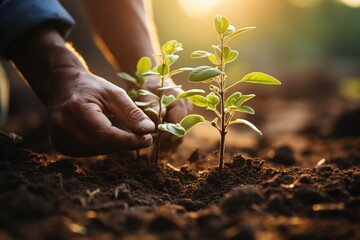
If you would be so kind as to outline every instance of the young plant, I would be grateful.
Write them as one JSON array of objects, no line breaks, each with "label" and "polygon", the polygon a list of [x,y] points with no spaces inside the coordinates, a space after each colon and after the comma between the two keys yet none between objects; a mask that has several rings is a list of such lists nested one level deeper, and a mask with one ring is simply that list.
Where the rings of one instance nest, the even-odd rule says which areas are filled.
[{"label": "young plant", "polygon": [[280,81],[273,77],[264,73],[258,72],[253,72],[248,74],[238,81],[231,85],[227,84],[226,66],[237,58],[239,54],[238,51],[232,49],[227,45],[233,38],[239,35],[255,28],[256,27],[248,27],[237,29],[231,25],[226,17],[217,14],[215,18],[214,25],[217,34],[218,44],[212,46],[214,52],[209,52],[201,50],[195,51],[191,54],[191,58],[195,59],[200,58],[207,58],[215,66],[201,66],[193,69],[189,75],[189,81],[196,83],[209,83],[210,93],[205,96],[197,95],[187,98],[195,105],[213,111],[216,116],[212,121],[205,120],[204,116],[193,114],[185,117],[180,123],[186,133],[194,126],[199,123],[208,123],[219,131],[220,135],[219,166],[220,171],[223,167],[225,147],[225,139],[229,126],[236,124],[245,124],[260,134],[262,134],[259,129],[250,122],[244,119],[239,118],[235,118],[236,112],[252,114],[256,112],[250,107],[243,104],[256,96],[253,94],[243,94],[237,91],[228,96],[230,90],[240,83],[251,83],[271,85],[281,85]]},{"label": "young plant", "polygon": [[[132,83],[136,87],[128,92],[129,96],[133,99],[135,104],[140,107],[144,108],[144,111],[152,115],[156,118],[157,130],[157,134],[154,147],[154,166],[157,167],[159,159],[160,137],[163,132],[168,132],[178,137],[185,135],[185,130],[179,123],[168,123],[164,122],[165,109],[171,104],[180,99],[189,97],[204,93],[205,91],[198,89],[193,89],[183,92],[176,96],[167,93],[172,89],[182,88],[182,85],[176,85],[166,84],[171,77],[185,71],[193,70],[193,68],[180,68],[171,70],[171,66],[180,58],[176,53],[183,50],[182,44],[175,40],[171,40],[162,45],[161,54],[155,56],[160,58],[159,64],[152,68],[152,60],[148,57],[142,57],[137,64],[137,69],[134,77],[126,73],[119,73],[118,76]],[[157,79],[159,87],[156,89],[156,93],[151,92],[148,90],[143,88],[144,84],[150,77]],[[141,101],[140,96],[146,96],[151,99],[146,101]]]}]

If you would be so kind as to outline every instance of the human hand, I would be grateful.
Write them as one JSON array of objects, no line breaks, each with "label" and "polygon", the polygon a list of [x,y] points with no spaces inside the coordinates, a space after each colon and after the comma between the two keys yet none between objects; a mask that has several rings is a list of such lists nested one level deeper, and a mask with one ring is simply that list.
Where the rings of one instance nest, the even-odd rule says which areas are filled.
[{"label": "human hand", "polygon": [[125,91],[111,83],[82,69],[72,68],[66,68],[57,73],[55,77],[58,78],[57,85],[53,92],[53,96],[49,104],[50,124],[50,139],[55,148],[64,154],[76,156],[86,156],[116,152],[123,149],[135,149],[147,147],[152,144],[152,138],[150,133],[154,131],[155,125],[132,101],[127,95]]},{"label": "human hand", "polygon": [[[163,113],[163,122],[172,123],[179,123],[183,118],[191,113],[192,109],[192,104],[185,98],[176,100],[176,101],[169,105]],[[182,138],[178,138],[176,141],[172,141],[173,136],[169,133],[165,132],[161,132],[160,142],[161,141],[160,147],[161,147],[163,151],[172,151],[176,149],[182,142]],[[157,94],[157,90],[156,90],[159,86],[159,80],[155,79],[148,78],[142,88]],[[175,88],[167,91],[166,94],[169,95],[174,95],[175,97],[179,94],[183,92],[183,90],[179,88]],[[142,96],[140,100],[146,102],[152,100],[150,96]],[[176,84],[169,78],[165,83],[166,87],[167,86]],[[149,117],[155,122],[157,122],[157,118],[151,113],[149,113]],[[157,110],[158,105],[151,107]]]}]

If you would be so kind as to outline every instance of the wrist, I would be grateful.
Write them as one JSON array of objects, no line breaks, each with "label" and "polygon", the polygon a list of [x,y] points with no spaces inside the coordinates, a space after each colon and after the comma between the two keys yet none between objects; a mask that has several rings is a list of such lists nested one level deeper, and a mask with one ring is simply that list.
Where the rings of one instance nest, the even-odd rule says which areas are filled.
[{"label": "wrist", "polygon": [[75,55],[65,46],[65,42],[58,32],[55,29],[48,25],[42,25],[22,35],[11,44],[8,51],[11,59],[43,103],[47,106],[56,93],[56,89],[62,84],[66,84],[66,81],[71,81],[71,78],[60,77],[67,72],[74,72],[86,71],[82,64]]}]

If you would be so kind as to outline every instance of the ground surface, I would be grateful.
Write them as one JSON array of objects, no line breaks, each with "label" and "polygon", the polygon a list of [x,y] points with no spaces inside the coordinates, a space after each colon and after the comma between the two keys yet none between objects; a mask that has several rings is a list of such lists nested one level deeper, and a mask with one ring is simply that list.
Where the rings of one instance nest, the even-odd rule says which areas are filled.
[{"label": "ground surface", "polygon": [[[360,138],[356,128],[346,128],[358,124],[359,110],[339,117],[337,122],[333,123],[331,134],[325,137],[315,133],[311,125],[303,129],[301,134],[278,138],[284,141],[264,139],[257,149],[232,149],[229,145],[228,152],[240,151],[244,155],[236,154],[226,163],[223,171],[219,172],[217,168],[209,166],[208,155],[213,154],[200,151],[186,152],[190,160],[175,167],[164,160],[160,169],[147,168],[145,158],[135,159],[132,152],[122,152],[115,155],[86,159],[74,159],[53,155],[38,154],[26,149],[26,145],[13,134],[1,133],[0,144],[0,239],[206,239],[360,239]],[[268,142],[279,142],[277,146],[269,146]],[[248,156],[260,156],[255,159]]]}]

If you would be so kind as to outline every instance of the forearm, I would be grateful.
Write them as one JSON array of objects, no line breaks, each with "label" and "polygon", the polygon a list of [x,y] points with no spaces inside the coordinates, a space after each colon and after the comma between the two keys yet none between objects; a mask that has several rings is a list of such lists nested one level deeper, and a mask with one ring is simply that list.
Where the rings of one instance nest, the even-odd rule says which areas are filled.
[{"label": "forearm", "polygon": [[69,79],[61,79],[57,74],[65,68],[72,69],[77,69],[77,71],[84,69],[81,63],[70,50],[66,48],[64,39],[60,35],[51,25],[47,24],[35,28],[20,36],[9,46],[8,53],[10,58],[21,73],[44,104],[48,107],[54,99],[54,92],[58,87],[59,81],[69,81]]},{"label": "forearm", "polygon": [[155,61],[153,57],[154,53],[158,51],[158,44],[156,40],[156,35],[152,26],[152,22],[146,12],[144,4],[142,0],[109,0],[105,1],[89,0],[82,0],[81,2],[94,31],[95,39],[100,47],[106,50],[102,52],[108,52],[106,57],[121,71],[132,73],[136,70],[136,62],[143,56],[149,56]]}]

